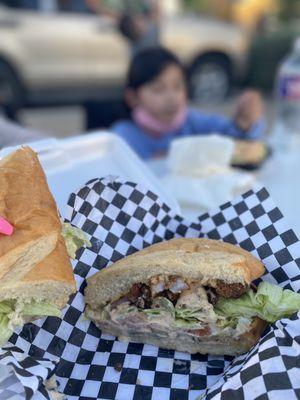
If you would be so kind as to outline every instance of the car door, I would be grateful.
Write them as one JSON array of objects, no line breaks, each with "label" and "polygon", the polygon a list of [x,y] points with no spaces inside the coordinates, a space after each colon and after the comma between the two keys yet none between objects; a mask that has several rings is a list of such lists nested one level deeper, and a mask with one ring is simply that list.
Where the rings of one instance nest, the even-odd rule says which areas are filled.
[{"label": "car door", "polygon": [[25,75],[31,86],[52,89],[56,87],[62,88],[67,87],[78,87],[97,84],[104,84],[108,85],[123,78],[126,69],[128,57],[128,51],[126,43],[116,31],[111,23],[105,19],[94,15],[88,15],[72,12],[63,12],[52,10],[44,12],[38,9],[29,9],[15,8],[10,10],[16,26],[15,36],[22,51],[22,63]]},{"label": "car door", "polygon": [[118,31],[113,21],[108,18],[97,16],[91,16],[83,22],[82,20],[81,38],[82,42],[82,64],[83,68],[89,76],[89,78],[95,82],[101,83],[102,86],[106,86],[119,85],[124,80],[128,65],[130,56],[130,51],[128,42]]}]

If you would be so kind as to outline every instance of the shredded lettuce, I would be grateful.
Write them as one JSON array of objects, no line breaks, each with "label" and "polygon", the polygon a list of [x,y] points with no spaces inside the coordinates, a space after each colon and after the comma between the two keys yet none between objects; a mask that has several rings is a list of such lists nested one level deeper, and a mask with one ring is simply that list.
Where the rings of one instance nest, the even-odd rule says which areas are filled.
[{"label": "shredded lettuce", "polygon": [[259,285],[256,293],[251,289],[247,291],[244,295],[237,299],[223,299],[219,300],[215,308],[216,312],[220,315],[231,317],[242,317],[249,318],[257,316],[266,321],[272,323],[281,318],[289,316],[300,309],[300,294],[294,292],[290,290],[284,290],[277,285],[273,285],[267,282],[261,282]]},{"label": "shredded lettuce", "polygon": [[146,315],[152,319],[156,317],[157,318],[168,318],[168,317],[172,319],[172,324],[177,328],[196,329],[200,327],[205,323],[217,320],[216,314],[212,311],[208,313],[208,312],[198,308],[178,308],[173,305],[171,301],[163,297],[158,297],[154,299],[153,308],[144,310],[143,311]]},{"label": "shredded lettuce", "polygon": [[200,311],[202,310],[196,310],[185,308],[187,309],[176,309],[175,316],[176,316],[175,321],[175,326],[179,328],[186,328],[190,329],[199,327],[203,321],[203,312]]},{"label": "shredded lettuce", "polygon": [[156,298],[155,298],[151,309],[147,309],[143,310],[143,312],[149,315],[163,315],[167,313],[168,314],[174,318],[175,318],[175,310],[173,305],[171,301],[170,301],[166,298],[160,296]]},{"label": "shredded lettuce", "polygon": [[143,313],[147,318],[153,322],[164,324],[178,328],[195,329],[202,327],[203,323],[215,322],[218,317],[212,309],[209,313],[198,308],[180,308],[174,307],[173,303],[165,297],[159,296],[154,299],[152,306],[153,308],[141,310],[127,302],[121,304],[115,309],[111,310],[109,304],[99,310],[101,314],[101,319],[105,320],[109,319],[116,320],[120,318],[123,318],[133,313]]},{"label": "shredded lettuce", "polygon": [[176,318],[174,322],[174,326],[177,328],[186,329],[197,329],[202,327],[203,325],[203,323],[198,320],[190,320],[186,319]]},{"label": "shredded lettuce", "polygon": [[207,322],[212,321],[216,321],[217,317],[213,309],[208,309],[204,310],[201,308],[183,308],[185,309],[175,307],[176,317],[188,320],[199,320]]},{"label": "shredded lettuce", "polygon": [[13,332],[9,327],[9,316],[8,316],[13,310],[13,306],[14,302],[6,300],[7,301],[4,301],[0,302],[0,345],[4,344],[9,338],[11,336]]},{"label": "shredded lettuce", "polygon": [[6,300],[1,302],[0,303],[0,314],[2,313],[6,314],[12,312],[13,310],[14,305],[15,301]]},{"label": "shredded lettuce", "polygon": [[8,338],[9,339],[13,332],[9,327],[9,319],[7,314],[5,313],[0,313],[0,346],[7,342]]},{"label": "shredded lettuce", "polygon": [[220,328],[224,329],[226,328],[230,328],[235,329],[237,325],[238,321],[238,318],[236,317],[222,317],[217,320],[216,325]]},{"label": "shredded lettuce", "polygon": [[75,259],[77,250],[84,246],[89,247],[91,247],[91,243],[88,239],[84,232],[80,229],[76,227],[73,227],[71,224],[67,223],[63,223],[62,226],[62,235],[64,238],[69,256],[74,259]]},{"label": "shredded lettuce", "polygon": [[45,302],[34,302],[22,304],[16,300],[8,300],[0,302],[0,347],[9,339],[13,332],[13,329],[23,323],[25,322],[23,317],[28,316],[55,316],[60,317],[60,311],[57,307],[52,305]]},{"label": "shredded lettuce", "polygon": [[151,323],[157,324],[160,326],[171,326],[173,322],[175,319],[175,310],[173,305],[172,302],[165,298],[160,296],[154,299],[153,304],[151,309],[145,309],[141,312],[145,315],[146,315],[147,319],[151,321]]},{"label": "shredded lettuce", "polygon": [[48,303],[30,302],[32,303],[25,304],[23,308],[22,309],[22,315],[27,316],[51,316],[60,317],[61,313],[59,308],[55,306]]}]

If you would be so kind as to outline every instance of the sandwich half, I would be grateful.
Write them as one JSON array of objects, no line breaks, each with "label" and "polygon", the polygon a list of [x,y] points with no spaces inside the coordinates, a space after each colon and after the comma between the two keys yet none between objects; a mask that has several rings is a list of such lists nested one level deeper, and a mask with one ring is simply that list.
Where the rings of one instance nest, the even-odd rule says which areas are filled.
[{"label": "sandwich half", "polygon": [[[235,312],[231,314],[224,311],[224,302],[241,299],[249,293],[254,293],[250,286],[252,282],[264,273],[264,265],[249,253],[236,246],[208,239],[174,239],[156,244],[125,258],[104,269],[87,279],[87,286],[85,290],[86,314],[103,332],[117,336],[120,340],[133,341],[151,344],[164,348],[194,353],[225,355],[234,355],[246,352],[257,342],[267,324],[254,313]],[[219,310],[218,304],[223,305]]]},{"label": "sandwich half", "polygon": [[9,338],[16,327],[20,327],[27,322],[45,316],[55,316],[60,317],[60,310],[67,304],[70,295],[76,291],[75,281],[72,268],[63,238],[61,236],[54,251],[22,278],[1,287],[0,292],[0,346],[4,344]]},{"label": "sandwich half", "polygon": [[61,225],[56,205],[48,186],[45,175],[35,152],[28,147],[23,147],[0,160],[0,216],[6,219],[15,228],[11,237],[0,234],[0,287],[23,277],[37,264],[50,254],[56,247],[61,231]]}]

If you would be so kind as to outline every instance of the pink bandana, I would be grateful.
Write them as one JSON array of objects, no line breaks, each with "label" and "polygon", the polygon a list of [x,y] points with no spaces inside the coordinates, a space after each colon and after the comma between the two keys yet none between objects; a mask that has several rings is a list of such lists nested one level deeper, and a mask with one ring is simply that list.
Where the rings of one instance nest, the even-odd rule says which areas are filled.
[{"label": "pink bandana", "polygon": [[135,123],[141,127],[145,129],[148,134],[156,138],[163,136],[161,135],[171,134],[182,126],[185,120],[187,112],[187,108],[183,107],[179,110],[173,119],[170,123],[165,123],[160,121],[154,117],[147,111],[142,107],[136,107],[132,113],[132,117]]}]

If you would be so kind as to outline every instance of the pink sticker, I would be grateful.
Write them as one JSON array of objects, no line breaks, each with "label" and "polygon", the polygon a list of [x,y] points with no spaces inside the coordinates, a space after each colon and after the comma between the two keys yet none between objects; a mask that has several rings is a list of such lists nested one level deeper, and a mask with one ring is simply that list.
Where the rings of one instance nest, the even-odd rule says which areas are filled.
[{"label": "pink sticker", "polygon": [[0,234],[5,234],[3,235],[11,236],[13,232],[14,228],[13,227],[7,220],[2,217],[0,217]]}]

